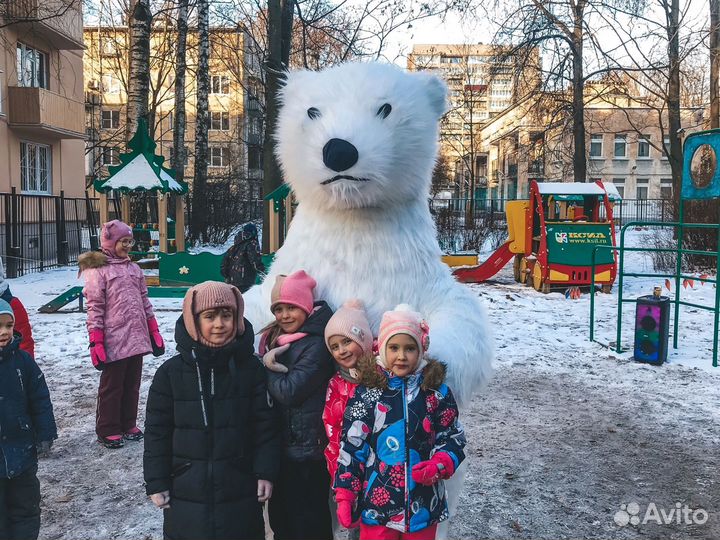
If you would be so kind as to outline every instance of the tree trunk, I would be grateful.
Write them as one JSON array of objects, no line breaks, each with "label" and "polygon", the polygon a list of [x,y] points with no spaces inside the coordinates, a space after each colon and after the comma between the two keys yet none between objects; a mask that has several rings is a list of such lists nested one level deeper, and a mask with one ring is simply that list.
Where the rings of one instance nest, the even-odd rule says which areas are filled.
[{"label": "tree trunk", "polygon": [[679,208],[679,204],[682,181],[682,149],[680,137],[681,122],[680,107],[680,66],[679,43],[679,0],[671,0],[667,26],[668,36],[668,49],[669,71],[667,99],[668,119],[670,146],[668,158],[671,167],[673,180],[673,197],[675,204],[675,208]]},{"label": "tree trunk", "polygon": [[[130,52],[126,131],[126,141],[130,140],[137,130],[137,122],[140,117],[147,120],[150,77],[150,38],[152,17],[148,0],[135,0],[131,3],[129,16],[130,38]],[[150,133],[151,138],[154,133]]]},{"label": "tree trunk", "polygon": [[[277,123],[278,109],[277,97],[283,76],[282,72],[287,68],[289,61],[294,5],[294,0],[268,0],[268,41],[265,104],[265,122],[263,152],[263,197],[279,187],[283,182],[282,173],[275,155],[275,144],[273,137]],[[272,211],[267,204],[264,210],[262,245],[263,252],[269,252],[270,233],[269,228]]]},{"label": "tree trunk", "polygon": [[585,138],[586,134],[584,120],[584,77],[583,54],[583,20],[585,1],[579,0],[574,7],[574,22],[572,42],[573,77],[573,138],[574,144],[573,165],[574,181],[587,182],[587,162]]},{"label": "tree trunk", "polygon": [[207,197],[206,188],[209,153],[208,139],[209,117],[208,97],[210,88],[209,61],[210,48],[209,35],[209,0],[198,0],[197,4],[198,16],[198,53],[197,86],[195,148],[194,175],[192,190],[192,203],[190,225],[190,236],[194,241],[199,240],[207,241],[208,235],[207,227],[208,219]]},{"label": "tree trunk", "polygon": [[710,127],[713,129],[720,128],[720,27],[720,0],[710,0],[710,31],[709,42],[710,64]]},{"label": "tree trunk", "polygon": [[173,159],[171,165],[176,174],[176,180],[184,181],[185,163],[185,133],[186,129],[185,92],[186,68],[186,44],[188,27],[187,23],[188,13],[188,0],[179,0],[178,6],[177,39],[175,61],[175,84],[173,138]]}]

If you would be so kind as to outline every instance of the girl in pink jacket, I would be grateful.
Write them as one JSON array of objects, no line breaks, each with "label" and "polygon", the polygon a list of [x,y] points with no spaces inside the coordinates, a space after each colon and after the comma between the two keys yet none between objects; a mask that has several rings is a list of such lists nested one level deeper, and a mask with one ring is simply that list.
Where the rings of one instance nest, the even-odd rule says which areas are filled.
[{"label": "girl in pink jacket", "polygon": [[118,220],[113,220],[103,225],[101,235],[101,252],[88,252],[79,257],[80,271],[85,279],[84,293],[87,307],[87,326],[89,334],[92,363],[101,373],[96,414],[96,431],[99,442],[108,448],[121,448],[125,440],[140,441],[144,433],[136,426],[142,367],[142,356],[150,352],[157,356],[164,354],[164,345],[149,299],[143,274],[139,266],[130,260],[129,251],[134,244],[131,227]]}]

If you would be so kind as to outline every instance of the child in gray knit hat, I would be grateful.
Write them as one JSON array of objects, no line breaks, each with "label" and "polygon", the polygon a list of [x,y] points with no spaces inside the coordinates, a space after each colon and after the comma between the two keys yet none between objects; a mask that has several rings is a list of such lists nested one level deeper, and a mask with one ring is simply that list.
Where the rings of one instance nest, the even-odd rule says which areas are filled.
[{"label": "child in gray knit hat", "polygon": [[208,281],[191,288],[185,296],[182,315],[176,323],[175,336],[178,354],[164,363],[156,372],[148,395],[145,430],[144,473],[147,494],[158,508],[164,509],[164,537],[176,539],[265,538],[262,504],[270,498],[278,472],[281,445],[275,412],[268,400],[263,366],[254,353],[254,334],[250,322],[243,318],[243,301],[240,291],[232,285]]}]

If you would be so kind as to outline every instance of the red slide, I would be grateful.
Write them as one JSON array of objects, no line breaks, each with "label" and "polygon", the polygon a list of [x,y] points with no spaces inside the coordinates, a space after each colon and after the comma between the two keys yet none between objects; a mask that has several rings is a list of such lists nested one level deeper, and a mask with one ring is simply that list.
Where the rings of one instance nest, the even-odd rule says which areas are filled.
[{"label": "red slide", "polygon": [[483,282],[495,275],[515,256],[510,250],[510,241],[508,241],[501,246],[484,262],[479,266],[460,268],[453,271],[453,275],[457,277],[459,281],[466,283],[478,283]]}]

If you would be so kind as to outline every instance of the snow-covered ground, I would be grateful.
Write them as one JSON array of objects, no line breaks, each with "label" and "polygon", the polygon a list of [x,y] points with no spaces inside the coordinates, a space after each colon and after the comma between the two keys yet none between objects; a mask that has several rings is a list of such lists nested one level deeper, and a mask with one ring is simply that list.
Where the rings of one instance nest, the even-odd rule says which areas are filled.
[{"label": "snow-covered ground", "polygon": [[[720,463],[720,369],[711,367],[712,313],[691,308],[681,308],[680,349],[671,350],[668,363],[659,367],[632,362],[630,351],[619,354],[588,339],[589,295],[571,301],[561,293],[541,294],[514,282],[510,265],[491,282],[470,287],[486,301],[497,343],[496,377],[462,413],[468,436],[469,472],[457,515],[451,521],[450,538],[720,538]],[[41,539],[162,538],[162,516],[146,498],[142,484],[142,443],[129,443],[122,450],[108,451],[95,443],[94,418],[98,374],[89,363],[84,314],[76,311],[47,315],[37,313],[38,307],[78,282],[75,269],[64,268],[11,280],[12,290],[27,306],[37,343],[37,360],[48,379],[60,435],[49,457],[41,459],[39,475],[43,494]],[[596,295],[597,338],[606,343],[615,340],[616,290],[610,295]],[[181,299],[152,299],[170,356],[174,351],[173,328],[180,311]],[[682,290],[684,300],[712,306],[716,294],[712,284]],[[650,293],[662,280],[630,278],[624,287],[627,298]],[[148,356],[146,360],[141,392],[141,417],[152,376],[164,359]],[[624,307],[623,345],[631,346],[634,305]],[[651,260],[638,254],[630,256],[628,270],[652,272]],[[645,245],[648,237],[642,232],[632,234],[636,245]],[[640,524],[622,524],[637,516]]]}]

